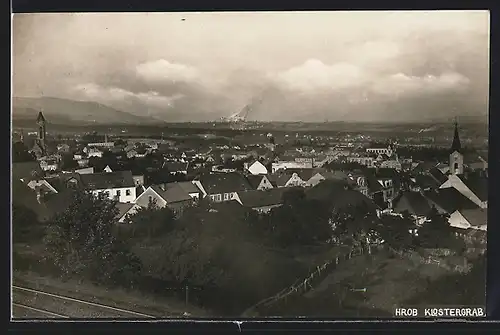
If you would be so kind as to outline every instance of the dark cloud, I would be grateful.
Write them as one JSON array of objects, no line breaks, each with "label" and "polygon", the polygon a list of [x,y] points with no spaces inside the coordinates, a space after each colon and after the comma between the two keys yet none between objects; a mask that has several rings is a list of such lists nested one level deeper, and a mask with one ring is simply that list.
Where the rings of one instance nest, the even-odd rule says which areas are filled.
[{"label": "dark cloud", "polygon": [[311,13],[272,15],[191,14],[181,26],[174,14],[149,15],[67,14],[15,16],[13,28],[14,48],[14,93],[19,96],[48,95],[96,101],[136,114],[147,114],[165,120],[211,120],[234,113],[250,103],[253,107],[249,119],[319,121],[326,120],[410,120],[414,118],[455,115],[477,115],[484,118],[488,104],[489,70],[489,25],[487,12],[437,13],[417,13],[386,14],[382,13]]}]

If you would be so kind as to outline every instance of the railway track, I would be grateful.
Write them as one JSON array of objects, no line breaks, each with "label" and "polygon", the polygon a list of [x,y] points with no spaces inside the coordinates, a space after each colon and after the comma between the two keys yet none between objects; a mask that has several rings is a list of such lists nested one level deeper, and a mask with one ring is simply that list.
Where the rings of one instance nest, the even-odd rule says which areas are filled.
[{"label": "railway track", "polygon": [[129,310],[106,305],[42,291],[26,287],[16,286],[12,286],[12,318],[16,319],[59,318],[57,319],[76,318],[127,318],[142,319],[155,318],[155,316],[145,314]]}]

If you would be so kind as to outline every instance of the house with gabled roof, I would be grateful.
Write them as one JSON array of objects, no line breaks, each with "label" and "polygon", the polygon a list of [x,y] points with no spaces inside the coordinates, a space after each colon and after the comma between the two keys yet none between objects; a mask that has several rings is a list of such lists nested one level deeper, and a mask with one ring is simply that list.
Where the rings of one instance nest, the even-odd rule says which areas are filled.
[{"label": "house with gabled roof", "polygon": [[457,228],[466,229],[474,229],[487,231],[487,210],[479,208],[474,209],[459,209],[450,214],[449,220],[450,226]]},{"label": "house with gabled roof", "polygon": [[283,188],[272,188],[274,189],[258,190],[252,190],[248,191],[238,192],[238,198],[236,199],[243,207],[250,208],[258,212],[263,213],[267,213],[273,208],[281,206],[283,203],[283,193],[287,190]]},{"label": "house with gabled roof", "polygon": [[249,183],[254,190],[262,190],[274,188],[274,187],[271,182],[266,175],[248,175],[246,177]]},{"label": "house with gabled roof", "polygon": [[244,176],[237,172],[230,172],[228,173],[210,173],[202,174],[200,177],[193,181],[200,189],[204,195],[204,197],[209,197],[210,200],[216,202],[229,201],[237,198],[238,192],[252,190],[252,188],[248,181]]},{"label": "house with gabled roof", "polygon": [[121,203],[119,202],[115,205],[118,210],[118,213],[115,218],[117,219],[119,223],[125,223],[129,217],[137,213],[137,211],[142,207],[134,203]]},{"label": "house with gabled roof", "polygon": [[244,167],[250,174],[255,175],[264,175],[269,173],[267,172],[269,172],[267,168],[263,163],[258,160],[254,160],[247,163],[247,162],[244,163]]},{"label": "house with gabled roof", "polygon": [[487,208],[487,193],[488,185],[487,178],[480,176],[475,175],[465,176],[456,174],[452,174],[448,176],[448,180],[440,186],[440,189],[450,188],[454,188],[477,205],[482,208]]},{"label": "house with gabled roof", "polygon": [[417,223],[423,223],[427,218],[432,209],[429,201],[422,193],[418,192],[406,191],[397,197],[393,202],[393,211],[396,213],[402,214],[406,212],[410,214]]},{"label": "house with gabled roof", "polygon": [[472,201],[454,188],[445,188],[443,189],[437,189],[423,192],[423,194],[428,200],[431,206],[435,208],[439,213],[444,214],[451,214],[457,210],[462,209],[475,209],[480,207]]},{"label": "house with gabled roof", "polygon": [[44,172],[40,166],[39,162],[35,161],[30,162],[20,162],[12,163],[12,180],[19,180],[23,182],[27,183],[32,180],[39,178],[44,176]]},{"label": "house with gabled roof", "polygon": [[306,190],[306,198],[327,201],[333,206],[338,209],[347,208],[345,207],[352,206],[363,205],[372,210],[377,211],[381,208],[373,202],[370,198],[355,190],[345,181],[335,180],[327,180],[319,184]]},{"label": "house with gabled roof", "polygon": [[93,194],[97,195],[101,193],[107,194],[110,199],[115,199],[121,202],[127,203],[128,202],[133,202],[136,198],[136,186],[133,180],[131,171],[119,171],[107,173],[108,172],[80,175],[81,185],[87,190],[92,192]]},{"label": "house with gabled roof", "polygon": [[188,165],[190,164],[186,162],[164,162],[162,168],[166,168],[169,172],[172,175],[181,174],[186,175],[188,170]]},{"label": "house with gabled roof", "polygon": [[186,185],[179,185],[179,183],[174,182],[163,184],[153,185],[149,187],[135,200],[135,204],[145,208],[148,207],[151,202],[154,202],[159,208],[168,207],[174,210],[180,210],[194,203],[194,198],[186,190]]},{"label": "house with gabled roof", "polygon": [[274,183],[278,187],[298,187],[296,186],[305,187],[307,183],[301,178],[298,172],[290,170],[286,170],[284,171],[280,171],[274,174],[268,176],[271,182]]}]

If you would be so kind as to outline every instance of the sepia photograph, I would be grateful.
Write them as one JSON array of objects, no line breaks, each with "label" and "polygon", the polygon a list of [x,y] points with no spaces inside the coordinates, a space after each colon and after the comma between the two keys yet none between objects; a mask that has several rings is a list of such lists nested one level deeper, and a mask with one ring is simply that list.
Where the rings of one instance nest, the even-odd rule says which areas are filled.
[{"label": "sepia photograph", "polygon": [[428,317],[472,318],[485,316],[488,185],[488,131],[490,68],[490,15],[488,11],[328,11],[92,13],[37,13],[12,15],[11,178],[11,254],[12,260],[11,321],[82,319],[242,319],[263,318],[400,319]]}]

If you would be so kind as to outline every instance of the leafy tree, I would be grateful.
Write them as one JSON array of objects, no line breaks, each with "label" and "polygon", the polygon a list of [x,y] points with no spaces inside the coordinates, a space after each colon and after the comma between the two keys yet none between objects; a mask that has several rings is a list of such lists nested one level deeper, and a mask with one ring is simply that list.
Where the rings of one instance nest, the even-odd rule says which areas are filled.
[{"label": "leafy tree", "polygon": [[72,193],[73,200],[66,210],[57,215],[49,225],[45,241],[50,260],[60,269],[65,276],[75,276],[87,278],[97,283],[110,284],[129,283],[139,271],[141,266],[139,260],[130,253],[122,242],[113,235],[113,227],[116,223],[117,210],[115,206],[115,202],[105,199],[103,195],[96,197],[89,193],[76,191]]},{"label": "leafy tree", "polygon": [[175,213],[168,207],[159,208],[156,203],[153,199],[149,204],[147,208],[142,208],[132,215],[127,218],[127,223],[132,225],[132,237],[145,237],[150,238],[154,236],[156,237],[171,231],[173,229],[175,222]]},{"label": "leafy tree", "polygon": [[364,204],[352,205],[339,209],[333,209],[330,221],[333,231],[333,241],[345,245],[351,246],[352,250],[359,249],[366,249],[370,250],[371,245],[380,239],[380,234],[377,229],[380,223],[375,211],[371,210]]},{"label": "leafy tree", "polygon": [[72,155],[70,154],[64,154],[62,158],[62,163],[61,168],[65,170],[70,170],[77,169],[79,166],[77,162],[77,161],[74,160]]},{"label": "leafy tree", "polygon": [[34,211],[24,206],[13,204],[12,207],[12,229],[13,241],[14,243],[21,242],[25,242],[29,241],[32,236],[33,231],[39,229],[41,224],[38,220],[37,215]]},{"label": "leafy tree", "polygon": [[270,213],[263,218],[264,224],[276,242],[281,245],[308,244],[313,244],[327,240],[331,233],[331,228],[328,221],[328,212],[326,206],[319,201],[307,199],[302,188],[293,188],[283,193],[283,206],[272,209]]},{"label": "leafy tree", "polygon": [[441,214],[433,207],[430,214],[428,216],[429,221],[422,225],[418,231],[418,239],[421,246],[427,248],[447,248],[461,253],[466,249],[465,242],[460,238],[455,236],[453,230],[448,221],[449,216],[445,214]]},{"label": "leafy tree", "polygon": [[165,278],[173,280],[184,285],[192,285],[205,287],[216,286],[223,286],[228,277],[227,262],[224,255],[231,255],[224,248],[224,241],[223,237],[218,237],[202,238],[202,234],[198,234],[184,230],[179,231],[175,231],[166,236],[166,240],[162,243],[165,247],[161,255],[161,259],[155,272]]},{"label": "leafy tree", "polygon": [[409,231],[416,228],[416,226],[409,214],[405,213],[402,217],[393,215],[383,215],[377,229],[377,231],[385,242],[386,245],[395,250],[400,251],[405,251],[414,249],[415,245],[415,240],[414,235]]},{"label": "leafy tree", "polygon": [[306,196],[303,188],[291,188],[291,189],[284,192],[282,196],[283,203],[285,207],[294,209],[293,208],[294,206],[299,205],[306,200]]},{"label": "leafy tree", "polygon": [[21,142],[14,142],[12,146],[12,160],[14,163],[21,162],[36,161],[36,160],[35,156],[31,153],[29,151],[25,144]]}]

